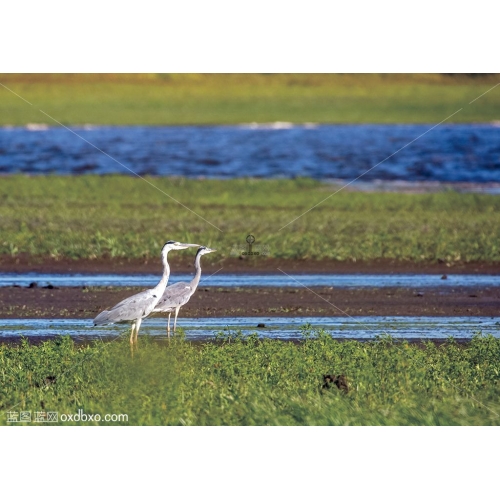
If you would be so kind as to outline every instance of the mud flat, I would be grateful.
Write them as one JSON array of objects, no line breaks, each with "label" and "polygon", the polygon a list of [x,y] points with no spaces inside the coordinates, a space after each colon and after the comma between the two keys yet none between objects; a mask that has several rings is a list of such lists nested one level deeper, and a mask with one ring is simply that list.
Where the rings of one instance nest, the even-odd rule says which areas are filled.
[{"label": "mud flat", "polygon": [[[181,316],[186,318],[282,316],[298,317],[307,316],[416,316],[482,316],[495,317],[500,316],[500,288],[496,287],[482,289],[462,288],[444,289],[439,288],[420,290],[398,288],[358,289],[334,289],[327,287],[316,287],[309,289],[298,287],[275,288],[271,287],[262,288],[256,287],[230,288],[200,287],[187,305],[182,308]],[[3,287],[0,291],[0,318],[93,318],[100,311],[143,289],[141,288],[111,288],[107,287],[91,288],[37,288]]]},{"label": "mud flat", "polygon": [[[451,263],[439,262],[431,263],[425,262],[419,263],[388,259],[380,259],[368,261],[338,261],[329,259],[319,260],[282,259],[262,257],[258,258],[227,258],[214,262],[203,262],[204,274],[210,274],[222,268],[224,272],[239,273],[276,273],[279,268],[286,272],[355,274],[356,273],[379,274],[400,273],[441,274],[445,273],[464,274],[500,274],[500,262],[463,262]],[[85,259],[52,258],[23,254],[14,256],[0,255],[0,273],[19,273],[36,272],[51,273],[101,273],[132,274],[154,273],[161,274],[161,265],[158,258],[147,260],[143,259],[111,258]],[[192,257],[176,256],[171,263],[173,273],[181,273],[194,272]]]}]

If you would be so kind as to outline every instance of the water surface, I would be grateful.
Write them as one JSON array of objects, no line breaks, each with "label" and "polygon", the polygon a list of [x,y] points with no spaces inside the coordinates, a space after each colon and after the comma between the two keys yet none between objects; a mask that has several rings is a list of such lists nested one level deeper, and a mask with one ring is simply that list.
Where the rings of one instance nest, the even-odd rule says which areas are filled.
[{"label": "water surface", "polygon": [[[425,274],[294,274],[286,275],[282,273],[274,274],[226,274],[218,273],[211,276],[202,276],[199,286],[228,287],[242,287],[246,286],[265,287],[286,287],[315,286],[345,288],[366,288],[389,287],[414,288],[437,287],[447,288],[458,287],[500,287],[500,275],[448,274],[445,280],[441,278],[445,275]],[[153,274],[128,274],[124,275],[116,274],[58,274],[36,273],[0,273],[0,287],[12,286],[16,285],[26,287],[33,283],[39,286],[46,286],[50,284],[58,287],[107,286],[125,286],[154,287],[158,282],[161,276]],[[169,284],[181,281],[190,281],[194,275],[182,274],[177,274],[170,277]]]},{"label": "water surface", "polygon": [[[367,340],[385,334],[401,339],[444,339],[451,336],[458,339],[470,339],[475,331],[500,337],[500,318],[480,317],[403,317],[399,316],[387,317],[362,316],[349,318],[327,317],[252,317],[202,318],[178,318],[178,327],[183,328],[188,340],[213,340],[218,332],[235,333],[240,331],[245,335],[257,332],[259,337],[286,340],[295,340],[303,338],[303,326],[308,324],[313,328],[324,328],[333,338]],[[93,327],[91,319],[0,319],[0,339],[6,341],[19,339],[21,335],[40,339],[52,337],[56,335],[69,335],[77,341],[95,339],[111,339],[130,334],[130,328],[127,324]],[[154,317],[144,320],[139,335],[166,336],[166,326],[167,322],[165,318]],[[256,326],[264,323],[264,328]]]},{"label": "water surface", "polygon": [[[433,125],[302,125],[282,124],[260,125],[255,124],[236,126],[169,126],[157,127],[135,126],[78,126],[72,127],[78,134],[138,174],[145,175],[227,178],[244,177],[278,178],[309,177],[322,180],[335,179],[352,180],[417,138],[421,137],[366,174],[362,180],[387,180],[459,182],[500,182],[500,127],[490,124],[467,124],[441,125],[422,136]],[[127,170],[63,127],[0,127],[0,173],[59,174],[110,173],[131,174]]]}]

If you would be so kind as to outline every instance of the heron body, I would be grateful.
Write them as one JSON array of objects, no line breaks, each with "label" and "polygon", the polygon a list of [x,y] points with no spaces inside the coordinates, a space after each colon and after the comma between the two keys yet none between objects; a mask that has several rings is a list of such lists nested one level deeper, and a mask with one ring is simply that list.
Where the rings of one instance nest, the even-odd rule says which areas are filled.
[{"label": "heron body", "polygon": [[168,263],[168,252],[171,250],[179,250],[191,247],[198,247],[199,245],[181,243],[173,241],[169,241],[162,248],[163,275],[160,281],[154,288],[143,291],[125,299],[108,310],[102,311],[94,320],[94,326],[126,322],[132,322],[132,330],[130,340],[131,344],[137,341],[138,335],[142,320],[149,315],[153,311],[166,289],[170,273],[170,267]]},{"label": "heron body", "polygon": [[154,308],[153,312],[169,313],[167,329],[167,335],[170,336],[170,320],[172,312],[175,312],[174,323],[174,331],[175,333],[178,313],[181,307],[187,303],[195,292],[199,283],[201,276],[201,256],[207,253],[213,252],[216,250],[201,246],[198,250],[195,260],[195,266],[196,272],[194,278],[190,283],[184,282],[179,282],[169,286],[165,290],[162,296]]}]

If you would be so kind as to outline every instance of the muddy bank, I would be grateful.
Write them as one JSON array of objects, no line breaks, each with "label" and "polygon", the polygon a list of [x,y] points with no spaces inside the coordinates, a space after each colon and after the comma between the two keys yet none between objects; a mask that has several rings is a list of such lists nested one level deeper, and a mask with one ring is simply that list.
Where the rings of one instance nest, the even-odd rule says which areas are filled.
[{"label": "muddy bank", "polygon": [[[232,257],[203,263],[204,272],[209,274],[223,268],[221,272],[234,273],[276,273],[278,267],[286,272],[329,273],[347,274],[356,273],[384,274],[399,273],[415,273],[438,274],[442,273],[469,274],[500,274],[500,262],[450,263],[441,262],[429,263],[415,263],[384,259],[360,262],[351,262],[328,260],[316,261],[312,260],[278,259],[257,256],[241,259]],[[140,259],[111,258],[89,259],[57,259],[22,254],[17,256],[0,255],[0,272],[87,273],[114,273],[121,274],[162,273],[160,258]],[[193,258],[173,254],[170,260],[173,272],[181,273],[193,271]]]},{"label": "muddy bank", "polygon": [[[363,316],[367,315],[382,316],[500,316],[500,288],[475,289],[461,288],[444,291],[440,289],[425,289],[422,293],[415,290],[392,288],[352,290],[324,288],[315,288],[311,291],[304,288],[213,288],[200,288],[181,312],[183,317],[276,316]],[[0,289],[0,318],[93,318],[102,310],[141,290],[140,288],[63,288],[59,289],[7,287]]]}]

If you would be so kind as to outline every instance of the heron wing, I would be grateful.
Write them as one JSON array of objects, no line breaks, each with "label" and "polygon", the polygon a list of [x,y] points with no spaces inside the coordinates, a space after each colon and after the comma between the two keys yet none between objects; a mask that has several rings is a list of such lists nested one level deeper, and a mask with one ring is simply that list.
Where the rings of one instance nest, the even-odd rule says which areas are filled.
[{"label": "heron wing", "polygon": [[154,309],[154,312],[170,312],[174,309],[182,306],[189,301],[192,294],[192,288],[190,284],[186,282],[179,282],[167,287],[162,297]]},{"label": "heron wing", "polygon": [[156,298],[152,290],[146,290],[127,298],[118,303],[109,310],[102,311],[94,320],[94,325],[101,325],[111,323],[115,323],[135,320],[139,318],[143,318],[150,314],[155,304]]}]

